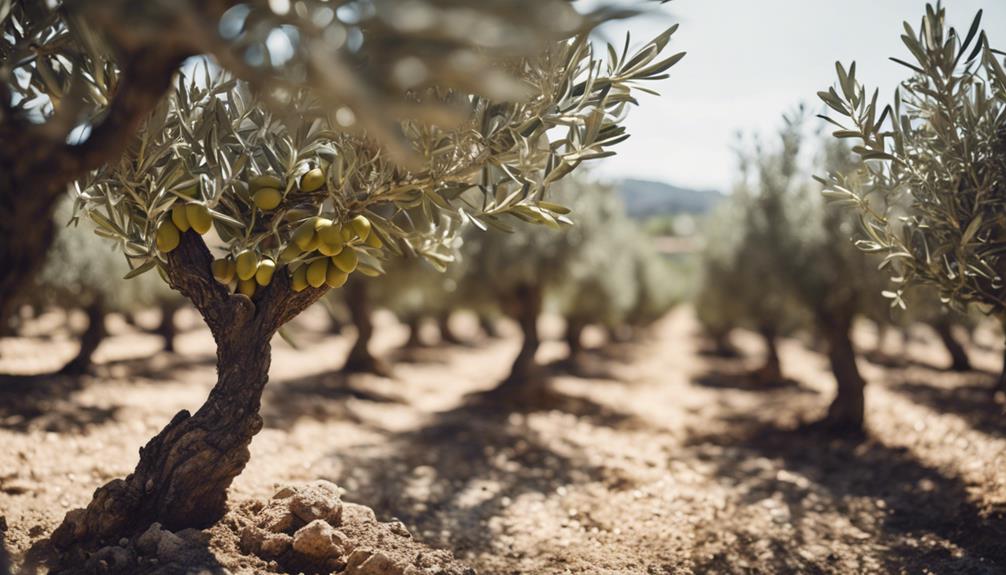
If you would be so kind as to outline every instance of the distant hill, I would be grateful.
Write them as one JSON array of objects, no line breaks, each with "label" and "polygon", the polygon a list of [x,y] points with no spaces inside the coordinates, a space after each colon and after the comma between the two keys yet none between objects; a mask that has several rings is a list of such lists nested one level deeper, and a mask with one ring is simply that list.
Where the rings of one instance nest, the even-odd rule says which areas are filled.
[{"label": "distant hill", "polygon": [[615,183],[631,217],[640,218],[676,213],[705,214],[726,197],[722,193],[712,190],[699,190],[680,187],[661,182],[633,179],[626,179]]}]

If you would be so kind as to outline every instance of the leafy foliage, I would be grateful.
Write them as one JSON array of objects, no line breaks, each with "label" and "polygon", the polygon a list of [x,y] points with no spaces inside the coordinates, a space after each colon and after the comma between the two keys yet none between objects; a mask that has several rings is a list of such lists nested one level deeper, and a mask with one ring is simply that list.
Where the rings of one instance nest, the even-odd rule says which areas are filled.
[{"label": "leafy foliage", "polygon": [[[594,58],[590,41],[583,35],[552,45],[541,54],[512,61],[531,97],[520,101],[494,102],[483,97],[434,88],[413,93],[414,101],[466,107],[468,114],[464,124],[452,130],[408,120],[400,125],[414,153],[423,157],[422,168],[411,170],[394,161],[377,141],[342,129],[339,111],[332,111],[308,89],[295,92],[290,103],[293,113],[273,113],[238,80],[203,67],[203,77],[180,78],[174,96],[162,103],[122,160],[97,171],[81,185],[80,205],[99,227],[100,234],[117,240],[138,272],[157,266],[172,248],[173,227],[183,226],[172,214],[182,204],[190,221],[195,211],[206,233],[210,216],[226,261],[238,261],[241,254],[254,265],[290,265],[289,273],[347,250],[354,262],[338,269],[347,274],[357,267],[370,275],[382,272],[380,258],[386,252],[424,255],[440,265],[452,259],[447,244],[459,223],[510,229],[501,217],[509,214],[529,222],[557,225],[567,220],[559,207],[542,201],[546,188],[583,162],[612,154],[608,148],[627,137],[620,123],[633,99],[630,91],[636,82],[659,78],[678,57],[656,60],[674,32],[672,28],[634,53],[611,51],[606,74]],[[323,228],[334,227],[327,247],[315,243]],[[267,189],[279,198],[262,204],[256,192]]]},{"label": "leafy foliage", "polygon": [[819,95],[839,119],[828,119],[839,128],[833,136],[860,141],[852,150],[870,162],[860,173],[831,173],[826,194],[837,203],[851,207],[860,214],[864,236],[855,243],[862,250],[880,255],[899,286],[887,294],[901,305],[906,288],[918,283],[936,286],[942,299],[958,306],[979,302],[1001,318],[1006,314],[1006,300],[1003,296],[1006,234],[1006,72],[999,60],[1004,54],[991,48],[984,32],[980,31],[980,11],[963,37],[953,27],[947,28],[945,8],[929,4],[918,31],[906,22],[902,39],[914,60],[897,60],[913,73],[896,91],[893,104],[880,109],[877,90],[870,94],[856,79],[855,64],[847,68],[837,63],[838,85]]},{"label": "leafy foliage", "polygon": [[[182,296],[170,289],[157,274],[147,274],[132,281],[124,280],[123,276],[129,272],[128,266],[113,242],[95,235],[91,230],[70,224],[60,229],[47,257],[45,265],[36,279],[35,286],[29,293],[29,302],[44,305],[54,305],[71,309],[100,297],[104,311],[133,312],[165,302],[176,302],[182,300]],[[65,221],[69,219],[72,206],[70,202],[65,202],[57,212],[57,218]]]},{"label": "leafy foliage", "polygon": [[[855,233],[856,217],[826,204],[816,191],[800,159],[806,155],[805,123],[799,113],[785,117],[777,148],[757,144],[753,153],[742,153],[742,179],[728,203],[716,213],[706,234],[708,243],[703,256],[703,284],[698,297],[698,316],[712,334],[723,334],[731,328],[744,326],[779,334],[831,322],[836,317],[850,318],[857,313],[875,313],[881,298],[876,259],[855,249],[848,239]],[[852,173],[854,164],[846,147],[838,143],[825,143],[814,157],[814,162],[831,170]]]}]

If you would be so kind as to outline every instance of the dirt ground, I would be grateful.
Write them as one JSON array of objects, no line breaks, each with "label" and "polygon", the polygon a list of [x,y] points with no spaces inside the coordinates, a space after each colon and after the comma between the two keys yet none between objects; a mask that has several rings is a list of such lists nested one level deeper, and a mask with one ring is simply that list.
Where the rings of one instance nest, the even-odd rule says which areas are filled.
[{"label": "dirt ground", "polygon": [[[933,336],[912,343],[906,363],[898,365],[894,341],[875,362],[860,361],[868,386],[868,437],[841,441],[793,429],[822,414],[833,390],[825,358],[794,339],[784,342],[782,356],[790,383],[756,390],[742,373],[758,364],[759,342],[748,333],[734,338],[749,358],[730,360],[705,356],[690,309],[682,307],[658,324],[647,341],[597,348],[598,378],[553,375],[547,402],[504,409],[476,398],[503,378],[519,343],[513,328],[501,339],[470,346],[436,347],[406,356],[396,350],[406,333],[385,314],[379,317],[375,352],[394,361],[395,379],[337,374],[351,339],[327,334],[324,313],[315,309],[289,332],[300,350],[277,337],[270,383],[264,401],[265,430],[253,442],[251,464],[231,489],[232,504],[266,498],[283,482],[328,479],[345,489],[344,500],[370,505],[382,521],[400,519],[419,541],[448,550],[483,574],[870,573],[1006,573],[1006,422],[1002,399],[989,394],[1000,356],[992,334],[980,334],[979,347],[971,349],[978,372],[957,375],[940,369],[950,361]],[[131,471],[141,446],[180,409],[196,409],[214,382],[212,339],[189,315],[176,354],[156,353],[160,342],[118,321],[109,322],[113,336],[98,352],[98,374],[78,381],[43,377],[0,386],[0,514],[7,523],[6,546],[17,564],[53,530],[68,509],[85,505],[97,486]],[[76,351],[57,314],[37,320],[25,338],[0,340],[0,373],[42,373],[55,369]],[[545,363],[563,357],[564,345],[553,340],[544,345],[538,358]],[[258,572],[235,557],[219,556],[220,563],[236,573]],[[874,346],[873,333],[861,326],[856,336],[862,348]],[[458,317],[458,332],[472,334],[471,323]],[[557,336],[557,322],[547,322],[546,335]]]}]

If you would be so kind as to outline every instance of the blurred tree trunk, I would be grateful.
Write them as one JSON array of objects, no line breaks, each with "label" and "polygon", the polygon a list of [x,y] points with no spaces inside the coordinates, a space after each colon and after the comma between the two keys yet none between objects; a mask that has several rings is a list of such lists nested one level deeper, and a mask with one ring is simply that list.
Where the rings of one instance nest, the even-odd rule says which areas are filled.
[{"label": "blurred tree trunk", "polygon": [[891,327],[888,323],[877,321],[876,323],[876,340],[874,348],[874,353],[883,354],[886,342],[891,332]]},{"label": "blurred tree trunk", "polygon": [[763,340],[765,347],[765,363],[755,371],[755,375],[758,380],[763,383],[773,383],[781,381],[783,377],[781,367],[781,362],[778,349],[778,334],[773,326],[763,326],[759,329],[759,333]]},{"label": "blurred tree trunk", "polygon": [[139,322],[134,311],[128,311],[122,313],[122,318],[126,324],[130,326],[141,330],[146,331],[145,329],[141,327]]},{"label": "blurred tree trunk", "polygon": [[31,181],[31,174],[21,174],[21,178],[14,175],[21,171],[15,166],[20,150],[0,150],[0,186],[0,267],[3,271],[0,275],[0,325],[8,325],[11,317],[15,314],[24,292],[29,286],[45,260],[45,256],[55,237],[53,218],[57,201],[65,195],[67,181],[60,179],[54,181],[39,174],[37,184]]},{"label": "blurred tree trunk", "polygon": [[827,426],[839,431],[859,432],[863,430],[864,422],[865,400],[864,396],[865,382],[859,372],[853,344],[851,339],[852,315],[825,315],[819,318],[821,328],[828,343],[828,355],[837,386],[837,393],[829,408],[824,422]]},{"label": "blurred tree trunk", "polygon": [[163,339],[163,351],[171,353],[175,352],[175,340],[177,333],[177,329],[175,320],[177,313],[181,308],[180,302],[163,302],[160,306],[161,315],[160,322],[154,332]]},{"label": "blurred tree trunk", "polygon": [[567,361],[574,365],[580,362],[583,354],[582,337],[583,332],[586,326],[586,323],[576,318],[567,318],[564,337],[568,350],[568,354]]},{"label": "blurred tree trunk", "polygon": [[501,387],[510,388],[521,388],[534,379],[536,367],[535,358],[536,353],[541,343],[537,325],[537,321],[543,307],[543,291],[541,286],[524,284],[516,289],[511,304],[514,317],[518,322],[523,336],[521,348],[513,363],[510,373]]},{"label": "blurred tree trunk", "polygon": [[369,345],[373,335],[372,313],[371,304],[365,280],[356,279],[356,281],[351,280],[345,287],[345,293],[346,303],[349,309],[352,323],[356,328],[357,336],[353,346],[350,351],[342,371],[350,373],[369,373],[385,376],[390,375],[390,369],[370,352]]},{"label": "blurred tree trunk", "polygon": [[106,314],[103,297],[97,294],[85,308],[88,320],[88,326],[80,338],[80,348],[78,354],[59,371],[60,374],[74,376],[83,375],[91,371],[93,355],[107,334],[104,323]]},{"label": "blurred tree trunk", "polygon": [[936,332],[944,345],[951,356],[952,362],[950,369],[957,372],[966,372],[972,370],[972,366],[966,351],[963,346],[957,339],[953,332],[953,327],[952,323],[944,318],[942,318],[933,323],[933,328]]},{"label": "blurred tree trunk", "polygon": [[999,392],[1006,393],[1006,350],[1003,350],[1003,356],[1002,367],[999,373],[995,389]]},{"label": "blurred tree trunk", "polygon": [[[1002,356],[1002,366],[997,381],[995,389],[996,393],[1006,393],[1006,348],[1003,349]],[[1001,325],[1003,329],[1004,336],[1006,336],[1006,316],[1001,319]]]},{"label": "blurred tree trunk", "polygon": [[406,349],[415,349],[424,347],[424,343],[421,336],[422,322],[422,316],[409,316],[404,323],[408,330],[408,338],[403,346]]},{"label": "blurred tree trunk", "polygon": [[711,340],[713,345],[712,352],[716,357],[729,358],[734,358],[740,355],[737,349],[733,344],[730,338],[731,330],[718,330],[709,334]]},{"label": "blurred tree trunk", "polygon": [[55,237],[54,212],[57,204],[66,194],[68,185],[78,177],[118,156],[170,86],[174,73],[189,54],[178,51],[177,46],[135,46],[121,54],[121,76],[106,113],[83,143],[67,144],[66,135],[74,125],[58,126],[32,123],[13,108],[6,89],[0,95],[0,239],[0,324],[6,324],[24,293],[39,270]]},{"label": "blurred tree trunk", "polygon": [[333,335],[341,335],[346,325],[345,316],[341,313],[341,309],[330,299],[324,302],[329,319],[329,333]]},{"label": "blurred tree trunk", "polygon": [[481,330],[485,336],[491,339],[497,339],[501,337],[499,330],[494,320],[486,314],[478,314],[478,323]]},{"label": "blurred tree trunk", "polygon": [[460,345],[464,343],[462,339],[457,336],[453,331],[450,325],[451,311],[447,311],[437,315],[437,325],[440,335],[441,342],[444,343],[454,345]]}]

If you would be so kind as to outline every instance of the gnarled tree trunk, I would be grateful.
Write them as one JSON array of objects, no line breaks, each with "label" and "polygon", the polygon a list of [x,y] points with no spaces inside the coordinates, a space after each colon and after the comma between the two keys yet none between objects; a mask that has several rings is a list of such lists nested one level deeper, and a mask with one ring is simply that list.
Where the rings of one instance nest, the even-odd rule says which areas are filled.
[{"label": "gnarled tree trunk", "polygon": [[522,334],[522,344],[520,350],[513,363],[510,373],[500,387],[504,389],[522,388],[534,381],[537,367],[535,356],[541,342],[538,330],[537,321],[543,307],[543,292],[541,287],[536,285],[521,285],[515,290],[511,304],[513,316],[518,321]]},{"label": "gnarled tree trunk", "polygon": [[193,416],[184,409],[140,451],[140,460],[133,473],[123,479],[116,479],[99,488],[87,508],[70,511],[51,539],[57,547],[100,544],[137,533],[156,521],[172,529],[208,526],[221,518],[225,512],[228,487],[249,460],[249,443],[263,425],[258,411],[270,364],[270,340],[277,329],[325,294],[325,289],[308,289],[298,293],[292,291],[288,274],[278,274],[270,285],[256,292],[254,300],[229,292],[212,278],[210,271],[211,256],[200,236],[191,231],[183,233],[181,245],[168,255],[168,273],[172,285],[190,299],[203,316],[217,343],[217,382],[206,401]]},{"label": "gnarled tree trunk", "polygon": [[828,356],[837,386],[837,393],[828,410],[824,423],[837,431],[860,432],[864,426],[865,399],[864,395],[865,383],[859,372],[851,336],[852,317],[827,315],[820,318],[820,326],[828,343]]},{"label": "gnarled tree trunk", "polygon": [[267,381],[270,358],[269,335],[247,325],[232,339],[218,339],[217,369],[218,381],[203,406],[193,415],[186,411],[179,412],[164,429],[141,449],[139,463],[133,473],[124,479],[115,480],[100,488],[86,510],[66,520],[52,537],[56,545],[66,545],[85,536],[89,539],[110,540],[124,533],[135,532],[156,521],[172,529],[209,526],[224,515],[228,487],[250,458],[248,447],[262,426],[262,420],[258,413],[262,391]]},{"label": "gnarled tree trunk", "polygon": [[63,375],[78,376],[91,372],[93,355],[107,334],[105,327],[105,317],[106,313],[102,296],[96,295],[85,309],[89,321],[86,329],[80,338],[80,348],[77,355],[58,372]]},{"label": "gnarled tree trunk", "polygon": [[350,312],[351,320],[357,331],[356,339],[349,353],[342,370],[349,373],[370,373],[385,376],[390,375],[390,369],[370,352],[369,344],[373,334],[372,311],[370,299],[368,295],[366,281],[357,279],[346,284],[346,303]]},{"label": "gnarled tree trunk", "polygon": [[938,320],[931,325],[941,340],[951,357],[952,362],[950,368],[952,371],[963,372],[972,371],[972,366],[966,351],[963,346],[954,335],[952,322],[944,320]]}]

